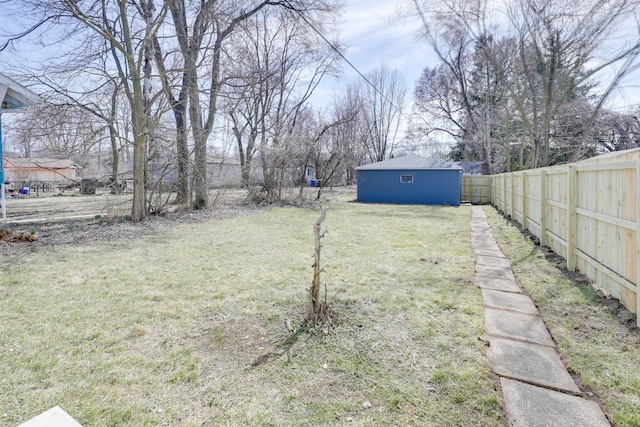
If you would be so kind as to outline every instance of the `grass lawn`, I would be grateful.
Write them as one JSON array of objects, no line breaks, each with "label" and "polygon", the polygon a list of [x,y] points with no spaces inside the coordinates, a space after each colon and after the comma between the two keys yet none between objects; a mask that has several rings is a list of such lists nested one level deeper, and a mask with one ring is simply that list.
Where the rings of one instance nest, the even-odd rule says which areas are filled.
[{"label": "grass lawn", "polygon": [[260,213],[193,224],[177,224],[134,239],[44,247],[23,256],[19,263],[0,264],[0,425],[13,427],[58,404],[84,426],[339,425],[501,426],[502,414],[481,341],[483,322],[481,293],[473,283],[474,261],[469,239],[470,207],[394,206],[359,204],[341,200],[333,202],[323,225],[329,230],[323,241],[323,278],[330,304],[341,322],[330,331],[304,331],[300,322],[307,308],[307,290],[312,279],[313,225],[320,212],[312,209],[276,208]]},{"label": "grass lawn", "polygon": [[560,269],[546,258],[554,259],[553,255],[537,247],[514,226],[498,215],[494,208],[485,207],[495,237],[504,253],[511,259],[513,269],[520,282],[538,306],[547,326],[556,342],[559,351],[570,371],[574,373],[581,388],[595,398],[599,398],[605,412],[617,427],[640,426],[640,336],[635,319],[614,300],[605,298],[592,287],[587,279]]}]

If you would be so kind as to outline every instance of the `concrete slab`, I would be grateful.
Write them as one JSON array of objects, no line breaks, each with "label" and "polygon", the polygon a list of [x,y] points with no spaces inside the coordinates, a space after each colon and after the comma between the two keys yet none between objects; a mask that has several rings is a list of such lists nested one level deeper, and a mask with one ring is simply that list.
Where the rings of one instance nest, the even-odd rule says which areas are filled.
[{"label": "concrete slab", "polygon": [[481,249],[477,249],[474,251],[477,257],[479,255],[486,256],[490,256],[500,258],[507,258],[501,250],[493,250]]},{"label": "concrete slab", "polygon": [[511,263],[509,259],[505,257],[489,257],[482,255],[476,254],[476,263],[482,265],[501,268],[507,268],[511,269]]},{"label": "concrete slab", "polygon": [[481,289],[485,306],[500,309],[514,311],[522,313],[535,315],[539,314],[537,308],[529,297],[521,293],[506,292],[490,289]]},{"label": "concrete slab", "polygon": [[598,405],[594,402],[575,396],[534,386],[505,378],[501,378],[502,387],[509,426],[514,427],[572,427],[576,426],[585,427],[607,427],[611,426]]},{"label": "concrete slab", "polygon": [[496,243],[496,242],[495,238],[490,230],[474,229],[472,228],[470,231],[471,240],[475,240],[486,241]]},{"label": "concrete slab", "polygon": [[510,267],[496,267],[479,264],[476,264],[475,269],[477,276],[481,276],[495,278],[499,278],[511,280],[515,282],[515,277]]},{"label": "concrete slab", "polygon": [[476,205],[472,206],[472,214],[474,215],[483,214],[481,215],[486,215],[482,206],[481,206]]},{"label": "concrete slab", "polygon": [[482,289],[492,289],[506,292],[523,293],[520,287],[515,280],[499,278],[480,276],[476,275],[474,280],[475,280],[476,285]]},{"label": "concrete slab", "polygon": [[492,243],[496,243],[495,239],[493,235],[488,233],[484,234],[476,233],[472,233],[471,236],[471,240],[474,241],[488,242]]},{"label": "concrete slab", "polygon": [[471,234],[471,239],[474,240],[484,240],[491,241],[495,243],[495,238],[490,230],[474,229],[473,228],[470,230]]},{"label": "concrete slab", "polygon": [[471,221],[487,221],[487,217],[485,213],[483,212],[479,213],[472,213],[471,217]]},{"label": "concrete slab", "polygon": [[24,423],[17,427],[83,427],[60,407],[56,406]]},{"label": "concrete slab", "polygon": [[488,222],[487,221],[487,217],[485,216],[475,216],[473,214],[470,220],[470,224],[475,225],[489,226]]},{"label": "concrete slab", "polygon": [[491,230],[491,228],[486,219],[487,218],[472,218],[470,221],[470,227],[473,228],[475,227],[484,229]]},{"label": "concrete slab", "polygon": [[487,337],[491,344],[487,349],[487,356],[490,366],[497,375],[556,390],[563,391],[578,395],[580,391],[557,354],[554,348],[494,337]]},{"label": "concrete slab", "polygon": [[487,226],[474,225],[472,224],[470,228],[470,230],[473,237],[475,235],[479,237],[485,236],[489,237],[489,236],[493,238],[494,237],[491,229]]},{"label": "concrete slab", "polygon": [[471,245],[474,250],[485,250],[500,251],[500,247],[497,244],[494,239],[489,240],[485,239],[482,240],[478,239],[471,238]]},{"label": "concrete slab", "polygon": [[550,346],[555,345],[543,321],[539,316],[501,310],[485,307],[484,311],[485,323],[485,330],[487,334],[501,337],[508,338]]}]

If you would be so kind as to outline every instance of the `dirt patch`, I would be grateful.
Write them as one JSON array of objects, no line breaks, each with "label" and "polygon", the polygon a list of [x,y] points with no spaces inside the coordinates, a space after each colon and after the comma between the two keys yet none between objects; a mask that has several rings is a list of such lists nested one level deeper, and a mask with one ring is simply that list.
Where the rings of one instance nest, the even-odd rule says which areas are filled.
[{"label": "dirt patch", "polygon": [[143,221],[135,224],[125,218],[118,218],[114,219],[104,218],[60,220],[17,224],[8,228],[0,229],[0,256],[15,257],[23,254],[40,250],[48,247],[101,241],[106,242],[124,239],[135,239],[141,236],[152,233],[181,224],[200,223],[212,220],[252,214],[267,210],[270,206],[264,205],[259,206],[239,203],[217,207],[215,209],[191,212],[172,212],[161,216],[157,215],[149,216]]},{"label": "dirt patch", "polygon": [[640,335],[640,328],[638,328],[636,321],[636,315],[625,307],[618,299],[613,298],[605,293],[602,289],[598,288],[590,278],[581,272],[567,270],[566,265],[566,261],[562,257],[546,247],[539,246],[535,246],[535,248],[543,259],[550,263],[563,277],[569,280],[579,287],[591,287],[595,289],[594,305],[598,306],[609,313],[631,332]]},{"label": "dirt patch", "polygon": [[540,245],[540,240],[528,230],[522,228],[521,224],[516,221],[510,221],[519,231],[535,245],[534,248],[538,253],[540,258],[542,258],[558,270],[561,275],[574,283],[578,286],[588,286],[596,289],[596,299],[595,304],[611,314],[615,318],[631,332],[640,335],[640,329],[637,325],[637,316],[629,310],[617,299],[613,298],[605,293],[602,289],[598,288],[590,278],[581,272],[575,271],[568,271],[565,259],[547,247]]}]

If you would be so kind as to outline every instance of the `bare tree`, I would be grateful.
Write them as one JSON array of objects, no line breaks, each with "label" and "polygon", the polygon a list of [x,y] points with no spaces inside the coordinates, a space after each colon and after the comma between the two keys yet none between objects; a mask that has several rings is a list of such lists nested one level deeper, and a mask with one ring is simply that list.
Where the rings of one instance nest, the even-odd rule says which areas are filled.
[{"label": "bare tree", "polygon": [[348,98],[337,99],[330,114],[317,114],[314,127],[310,127],[311,157],[314,166],[317,179],[317,187],[316,200],[320,200],[323,190],[336,184],[343,185],[347,181],[355,179],[353,175],[354,168],[359,165],[362,158],[362,150],[357,143],[355,127],[359,111],[355,106],[349,104]]},{"label": "bare tree", "polygon": [[[525,157],[521,163],[524,168],[548,165],[556,160],[558,144],[554,139],[554,120],[574,107],[572,100],[588,93],[595,94],[593,80],[616,64],[618,69],[600,91],[589,111],[583,109],[583,122],[591,126],[616,83],[632,68],[640,49],[638,37],[618,50],[603,51],[621,25],[638,5],[636,0],[620,0],[605,2],[595,0],[583,3],[579,9],[564,1],[511,0],[499,5],[483,1],[479,2],[463,0],[439,3],[436,13],[426,14],[426,7],[414,0],[415,9],[423,18],[425,34],[431,45],[437,48],[443,40],[441,28],[463,32],[467,41],[480,48],[486,66],[498,78],[497,82],[508,96],[505,111],[513,114],[504,114],[502,118],[507,125],[517,118],[522,141],[519,154]],[[511,40],[517,54],[505,55],[505,49],[491,38],[490,34],[498,34]],[[503,19],[489,19],[498,15]]]},{"label": "bare tree", "polygon": [[[227,106],[233,127],[243,172],[243,181],[246,187],[251,189],[249,178],[254,155],[259,151],[264,192],[262,196],[254,192],[253,197],[266,197],[270,202],[281,198],[283,185],[294,184],[298,175],[295,171],[304,169],[309,157],[309,147],[303,141],[308,140],[306,127],[310,122],[307,101],[323,77],[335,71],[337,53],[309,30],[309,18],[288,10],[268,10],[264,9],[241,25],[242,32],[236,34],[234,51],[237,65],[230,72]],[[327,8],[322,14],[334,12],[332,8]]]},{"label": "bare tree", "polygon": [[361,140],[370,161],[375,162],[384,160],[392,154],[395,145],[399,140],[399,130],[406,91],[404,80],[399,71],[386,66],[381,65],[366,75],[367,81],[362,80],[356,83],[361,112],[360,121]]},{"label": "bare tree", "polygon": [[[145,216],[146,203],[145,174],[147,141],[153,126],[150,115],[153,104],[151,89],[151,64],[153,36],[163,22],[167,12],[167,2],[157,11],[152,0],[142,1],[133,3],[125,1],[103,0],[88,4],[70,0],[52,1],[38,1],[22,0],[21,4],[31,11],[37,22],[21,35],[31,34],[37,29],[56,24],[55,28],[67,50],[64,57],[55,59],[53,64],[84,64],[84,67],[76,66],[69,72],[93,81],[104,78],[104,74],[91,76],[91,72],[105,67],[91,67],[91,63],[95,60],[104,65],[108,54],[110,67],[116,70],[116,75],[130,108],[134,157],[134,194],[131,213],[133,222],[142,220]],[[70,31],[64,26],[70,24]],[[75,40],[77,44],[69,43]]]},{"label": "bare tree", "polygon": [[51,103],[47,103],[37,106],[22,118],[20,125],[20,130],[16,129],[18,135],[24,131],[24,136],[17,136],[23,140],[30,140],[31,146],[26,154],[30,156],[34,150],[36,155],[63,156],[74,156],[78,159],[91,151],[101,137],[103,129],[99,124],[94,122],[88,112],[70,105],[58,105]]},{"label": "bare tree", "polygon": [[[234,0],[223,1],[209,0],[196,3],[188,3],[183,0],[173,0],[170,7],[182,62],[183,70],[181,93],[186,95],[188,103],[188,113],[194,145],[194,185],[195,197],[193,207],[197,209],[206,207],[208,202],[207,163],[207,142],[214,128],[218,105],[218,99],[225,82],[223,71],[224,50],[227,42],[240,25],[262,10],[267,7],[282,7],[300,14],[309,13],[314,10],[326,8],[325,2],[315,2],[310,5],[297,0],[271,1],[267,0],[253,1],[243,4],[241,8]],[[184,100],[179,98],[177,103],[171,102],[175,106],[184,106]]]},{"label": "bare tree", "polygon": [[592,147],[591,149],[596,153],[617,151],[640,147],[640,106],[636,106],[635,108],[625,112],[616,112],[608,110],[603,111],[599,119],[599,123],[595,126],[597,130],[593,136]]}]

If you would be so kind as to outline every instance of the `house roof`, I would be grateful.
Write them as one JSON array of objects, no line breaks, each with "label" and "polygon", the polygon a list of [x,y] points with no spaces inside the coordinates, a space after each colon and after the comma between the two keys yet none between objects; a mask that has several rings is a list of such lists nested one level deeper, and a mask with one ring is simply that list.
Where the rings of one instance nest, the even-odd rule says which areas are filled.
[{"label": "house roof", "polygon": [[462,161],[458,162],[454,163],[456,164],[462,168],[466,174],[473,174],[482,175],[483,173],[483,166],[482,162],[473,162]]},{"label": "house roof", "polygon": [[1,112],[10,112],[15,109],[23,108],[38,102],[38,96],[34,93],[5,75],[0,73],[0,102],[7,102],[6,108]]},{"label": "house roof", "polygon": [[207,163],[210,164],[219,164],[236,165],[240,165],[240,161],[237,159],[233,157],[217,156],[207,156]]},{"label": "house roof", "polygon": [[355,170],[422,170],[426,169],[433,170],[462,170],[464,169],[453,163],[435,160],[416,155],[406,155],[408,156],[399,157],[358,167]]},{"label": "house roof", "polygon": [[21,158],[5,157],[5,167],[25,168],[42,169],[81,169],[81,167],[72,161],[68,159],[35,158]]}]

